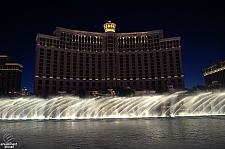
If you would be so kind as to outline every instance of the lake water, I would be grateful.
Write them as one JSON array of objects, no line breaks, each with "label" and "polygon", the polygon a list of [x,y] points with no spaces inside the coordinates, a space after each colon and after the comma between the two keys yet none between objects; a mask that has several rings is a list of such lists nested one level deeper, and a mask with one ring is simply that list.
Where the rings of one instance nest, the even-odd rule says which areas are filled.
[{"label": "lake water", "polygon": [[[84,148],[88,148],[92,149],[97,148],[116,148],[125,149],[129,148],[133,149],[150,148],[160,149],[165,148],[175,148],[179,149],[194,148],[225,148],[225,116],[211,116],[209,117],[186,117],[164,118],[127,119],[114,119],[80,120],[52,120],[34,121],[30,120],[18,121],[12,121],[4,120],[0,121],[0,137],[3,136],[7,133],[11,133],[15,139],[11,142],[16,142],[18,146],[13,146],[17,149],[63,149]],[[0,138],[0,144],[5,142]]]}]

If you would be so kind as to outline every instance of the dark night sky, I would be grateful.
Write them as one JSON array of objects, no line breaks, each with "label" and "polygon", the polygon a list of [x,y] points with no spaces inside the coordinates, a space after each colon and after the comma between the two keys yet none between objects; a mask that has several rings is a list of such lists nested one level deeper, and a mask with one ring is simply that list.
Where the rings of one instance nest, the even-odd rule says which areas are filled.
[{"label": "dark night sky", "polygon": [[202,69],[219,60],[225,60],[225,42],[224,38],[225,16],[225,2],[222,0],[197,0],[183,1],[149,0],[143,1],[141,0],[132,2],[128,1],[93,1],[89,0],[75,1],[55,1],[51,0],[28,2],[20,0],[16,1],[10,0],[0,1],[0,25],[1,29],[0,36],[0,53],[4,54],[8,54],[12,56],[14,61],[21,63],[24,67],[23,69],[22,86],[27,86],[31,92],[33,89],[33,83],[35,59],[35,38],[38,33],[53,35],[52,34],[56,26],[77,30],[81,30],[97,32],[104,32],[102,25],[109,20],[117,24],[116,32],[125,32],[148,31],[160,29],[164,30],[164,37],[170,37],[181,36],[181,41],[184,73],[185,77],[185,87],[190,88],[196,85],[204,85],[204,79]]}]

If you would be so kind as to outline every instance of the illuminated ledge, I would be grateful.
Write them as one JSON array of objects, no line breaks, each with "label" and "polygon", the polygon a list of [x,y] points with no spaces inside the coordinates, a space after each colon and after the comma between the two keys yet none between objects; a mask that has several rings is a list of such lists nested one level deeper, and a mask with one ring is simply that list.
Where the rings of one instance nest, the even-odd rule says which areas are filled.
[{"label": "illuminated ledge", "polygon": [[104,35],[104,33],[96,32],[85,31],[75,30],[64,28],[60,27],[56,27],[56,31],[58,28],[59,31],[69,33],[75,33],[76,35],[79,34],[91,34],[92,37],[94,33],[96,35],[98,36],[103,35]]},{"label": "illuminated ledge", "polygon": [[18,63],[5,63],[5,65],[10,66],[16,66],[14,65],[19,66],[22,68],[24,68],[22,67],[24,66]]},{"label": "illuminated ledge", "polygon": [[119,36],[125,36],[129,35],[130,36],[135,36],[133,37],[137,36],[135,37],[142,35],[147,35],[152,34],[150,35],[155,34],[160,34],[164,31],[160,30],[154,30],[152,31],[139,32],[135,32],[123,33],[118,33],[116,34],[117,38]]},{"label": "illuminated ledge", "polygon": [[43,37],[41,38],[46,38],[51,39],[60,40],[60,37],[53,36],[49,35],[41,34],[38,33],[36,37],[36,42],[38,38]]},{"label": "illuminated ledge", "polygon": [[224,67],[214,70],[204,73],[204,77],[205,76],[216,73],[217,72],[219,72],[225,70],[225,67]]},{"label": "illuminated ledge", "polygon": [[0,69],[1,70],[9,70],[18,71],[22,72],[22,70],[20,69]]},{"label": "illuminated ledge", "polygon": [[0,57],[9,57],[6,55],[0,55]]},{"label": "illuminated ledge", "polygon": [[159,39],[160,42],[167,41],[180,40],[182,38],[180,37],[173,37],[169,38],[165,38]]}]

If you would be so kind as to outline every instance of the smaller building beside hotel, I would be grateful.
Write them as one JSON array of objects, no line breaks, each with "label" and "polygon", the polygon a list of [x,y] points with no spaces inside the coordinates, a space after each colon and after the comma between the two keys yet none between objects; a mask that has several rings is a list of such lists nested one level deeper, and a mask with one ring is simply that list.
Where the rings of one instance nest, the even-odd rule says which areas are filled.
[{"label": "smaller building beside hotel", "polygon": [[208,67],[204,69],[203,69],[205,81],[205,85],[208,86],[212,84],[215,84],[216,81],[217,83],[223,85],[221,86],[225,86],[225,60],[221,61],[219,61],[212,64]]},{"label": "smaller building beside hotel", "polygon": [[20,92],[21,82],[22,74],[22,70],[23,66],[19,63],[13,62],[11,57],[8,55],[0,55],[0,93],[7,94],[19,94]]}]

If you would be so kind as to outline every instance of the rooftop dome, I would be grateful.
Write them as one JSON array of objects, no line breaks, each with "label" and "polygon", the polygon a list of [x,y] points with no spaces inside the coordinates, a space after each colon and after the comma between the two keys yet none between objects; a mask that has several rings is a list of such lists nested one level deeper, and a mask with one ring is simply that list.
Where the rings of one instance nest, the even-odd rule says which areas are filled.
[{"label": "rooftop dome", "polygon": [[115,32],[116,24],[111,22],[112,21],[109,21],[103,25],[105,32]]}]

